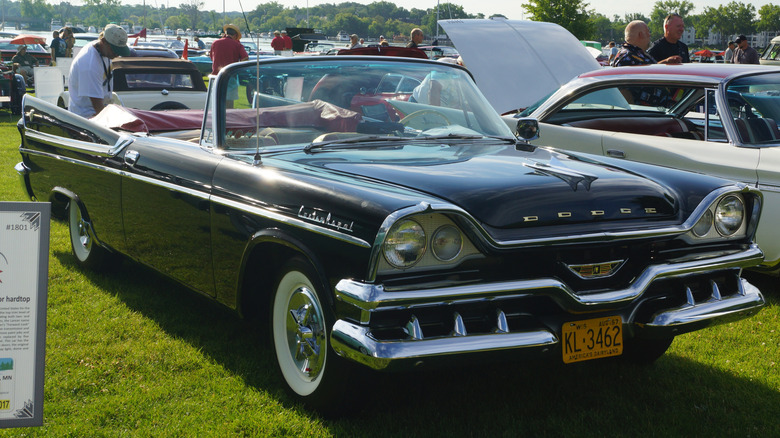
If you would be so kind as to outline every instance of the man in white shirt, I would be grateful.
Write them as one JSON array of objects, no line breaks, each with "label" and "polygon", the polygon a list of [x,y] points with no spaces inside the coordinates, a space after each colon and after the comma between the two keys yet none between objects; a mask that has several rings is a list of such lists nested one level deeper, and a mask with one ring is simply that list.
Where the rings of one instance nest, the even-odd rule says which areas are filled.
[{"label": "man in white shirt", "polygon": [[725,51],[724,60],[725,63],[733,63],[735,44],[733,41],[729,41],[727,50]]},{"label": "man in white shirt", "polygon": [[124,29],[114,24],[108,24],[99,38],[83,47],[73,61],[70,71],[68,84],[69,88],[69,110],[83,117],[89,118],[97,114],[110,102],[112,85],[111,68],[111,59],[120,56],[130,56],[130,51],[127,45],[127,35]]}]

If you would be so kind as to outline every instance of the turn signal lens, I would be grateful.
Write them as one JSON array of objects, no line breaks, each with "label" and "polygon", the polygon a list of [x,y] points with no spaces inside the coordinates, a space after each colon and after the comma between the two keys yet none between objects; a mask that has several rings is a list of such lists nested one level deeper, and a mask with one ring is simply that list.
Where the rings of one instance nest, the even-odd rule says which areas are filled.
[{"label": "turn signal lens", "polygon": [[383,247],[384,257],[389,264],[397,268],[404,269],[414,266],[424,255],[426,247],[426,236],[422,226],[412,220],[402,220],[391,227],[386,237]]},{"label": "turn signal lens", "polygon": [[713,222],[713,214],[711,210],[707,209],[704,214],[696,224],[693,228],[693,232],[697,237],[702,237],[708,234],[712,226]]}]

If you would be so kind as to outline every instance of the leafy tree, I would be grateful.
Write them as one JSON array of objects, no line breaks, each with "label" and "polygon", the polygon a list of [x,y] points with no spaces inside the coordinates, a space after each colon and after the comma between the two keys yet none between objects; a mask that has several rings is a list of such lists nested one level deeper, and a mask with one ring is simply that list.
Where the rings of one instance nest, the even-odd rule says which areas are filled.
[{"label": "leafy tree", "polygon": [[616,34],[619,40],[622,35],[622,31],[616,33],[612,22],[604,15],[592,11],[587,19],[590,21],[591,33],[584,39],[603,41],[611,41],[616,40]]},{"label": "leafy tree", "polygon": [[[685,20],[688,15],[694,10],[694,5],[690,1],[684,0],[668,0],[664,1],[659,1],[655,3],[652,11],[648,25],[651,32],[651,38],[654,40],[664,35],[664,28],[663,26],[665,18],[670,14],[675,13],[681,16]],[[690,23],[685,23],[687,27]]]},{"label": "leafy tree", "polygon": [[722,37],[721,42],[729,39],[733,36],[741,34],[749,34],[754,32],[756,27],[755,12],[755,7],[751,4],[746,5],[743,3],[733,1],[726,5],[720,5],[716,8],[706,6],[700,20],[700,27],[705,31],[719,33]]},{"label": "leafy tree", "polygon": [[540,21],[556,23],[567,29],[578,38],[583,39],[591,34],[591,24],[587,18],[587,13],[584,9],[589,5],[579,0],[530,0],[522,6],[534,21]]},{"label": "leafy tree", "polygon": [[84,20],[86,25],[92,25],[98,28],[104,27],[106,23],[115,22],[117,23],[121,21],[122,17],[119,0],[83,0],[85,9],[88,15]]},{"label": "leafy tree", "polygon": [[184,26],[193,29],[197,29],[200,21],[200,12],[204,5],[203,1],[197,0],[190,0],[186,3],[183,3],[179,5],[183,16],[187,18],[187,22],[189,23],[189,26]]},{"label": "leafy tree", "polygon": [[20,8],[21,16],[22,17],[40,22],[46,23],[48,26],[53,14],[51,6],[46,3],[45,0],[21,0]]},{"label": "leafy tree", "polygon": [[773,31],[780,30],[780,6],[769,4],[765,4],[758,11],[760,18],[756,24],[756,29],[759,31]]}]

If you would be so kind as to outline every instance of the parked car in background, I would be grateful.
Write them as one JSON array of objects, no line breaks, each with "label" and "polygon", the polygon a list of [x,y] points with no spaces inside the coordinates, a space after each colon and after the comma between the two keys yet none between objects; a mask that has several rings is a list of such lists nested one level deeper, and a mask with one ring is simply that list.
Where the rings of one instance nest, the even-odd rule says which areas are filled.
[{"label": "parked car in background", "polygon": [[773,65],[775,66],[780,65],[780,36],[773,38],[770,43],[763,51],[761,55],[759,60],[760,64],[765,65]]},{"label": "parked car in background", "polygon": [[[350,393],[366,387],[350,369],[355,365],[388,371],[501,358],[518,367],[518,352],[565,363],[619,356],[650,363],[664,353],[676,335],[755,314],[765,302],[759,290],[740,277],[741,269],[759,264],[763,255],[752,239],[763,201],[757,189],[718,178],[626,161],[585,156],[519,142],[481,94],[466,68],[430,60],[385,56],[285,57],[227,65],[211,82],[206,110],[150,112],[111,105],[90,121],[33,97],[25,97],[19,173],[30,199],[52,202],[53,212],[67,218],[76,264],[90,269],[114,265],[119,252],[242,314],[264,321],[282,378],[295,397],[323,410],[363,398]],[[537,126],[523,122],[520,131],[527,135]],[[415,87],[393,86],[405,81]]]},{"label": "parked car in background", "polygon": [[[521,107],[526,110],[505,118],[508,125],[515,126],[519,117],[532,117],[540,121],[541,137],[536,143],[572,150],[688,170],[735,180],[760,188],[764,192],[765,206],[757,241],[766,255],[761,269],[777,272],[780,268],[780,239],[772,227],[780,218],[780,138],[776,122],[780,119],[780,74],[768,67],[715,64],[660,65],[599,69],[591,69],[588,62],[580,62],[575,54],[578,49],[573,36],[558,26],[540,22],[503,20],[448,20],[441,23],[460,50],[468,66],[495,109],[503,115]],[[519,40],[514,47],[522,56],[497,57],[482,50],[469,36],[475,33],[489,33],[502,40],[518,36],[554,39],[568,55],[566,66],[579,75],[561,86],[544,84],[538,73],[522,67],[537,50],[533,40],[526,44]],[[563,61],[551,55],[535,57],[533,62],[540,71],[558,71]],[[495,71],[512,71],[514,80],[502,82],[495,81]],[[541,94],[537,102],[528,102],[529,92]]]},{"label": "parked car in background", "polygon": [[[26,44],[27,48],[27,53],[35,57],[40,66],[47,66],[51,64],[51,54],[39,44]],[[0,56],[3,62],[10,62],[14,56],[18,53],[19,44],[10,44],[10,39],[0,39]]]},{"label": "parked car in background", "polygon": [[[203,76],[195,65],[189,61],[176,58],[157,58],[153,57],[125,58],[120,57],[113,60],[111,66],[114,100],[118,104],[132,108],[152,110],[188,109],[193,108],[202,109],[205,104],[207,89]],[[69,101],[69,91],[61,93],[58,106],[67,108]]]},{"label": "parked car in background", "polygon": [[306,44],[304,52],[308,54],[321,55],[327,54],[329,50],[336,48],[335,43],[323,42],[311,42]]},{"label": "parked car in background", "polygon": [[[543,143],[572,150],[666,166],[732,179],[761,189],[765,198],[764,212],[756,239],[766,256],[763,268],[777,273],[780,268],[780,238],[773,226],[780,220],[780,131],[777,123],[780,119],[780,73],[769,67],[719,64],[631,67],[609,69],[583,74],[546,99],[515,116],[539,119]],[[511,126],[518,120],[509,116],[506,121]]]}]

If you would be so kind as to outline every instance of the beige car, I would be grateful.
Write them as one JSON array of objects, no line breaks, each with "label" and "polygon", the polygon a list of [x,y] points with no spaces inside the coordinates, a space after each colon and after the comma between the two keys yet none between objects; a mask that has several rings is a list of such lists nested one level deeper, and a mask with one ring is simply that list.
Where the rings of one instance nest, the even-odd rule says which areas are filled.
[{"label": "beige car", "polygon": [[[202,75],[195,65],[191,61],[175,58],[140,57],[136,58],[118,58],[112,61],[113,91],[112,102],[127,107],[146,110],[203,109],[205,104],[207,88]],[[61,107],[67,107],[69,100],[69,95],[67,91],[60,94],[57,104]]]},{"label": "beige car", "polygon": [[760,64],[765,65],[780,65],[780,36],[779,36],[772,39],[770,43],[766,48],[761,55],[759,60]]}]

